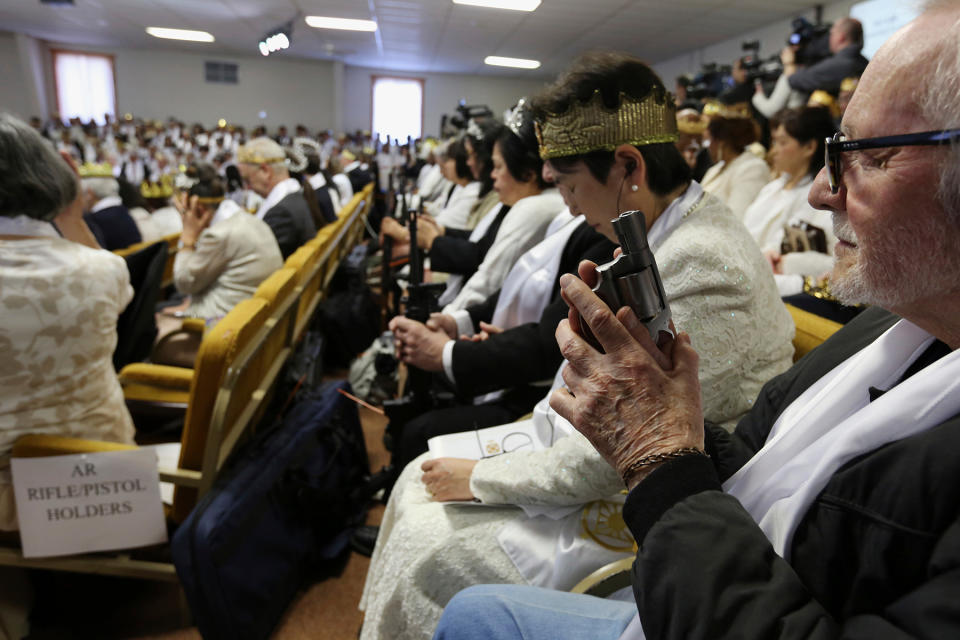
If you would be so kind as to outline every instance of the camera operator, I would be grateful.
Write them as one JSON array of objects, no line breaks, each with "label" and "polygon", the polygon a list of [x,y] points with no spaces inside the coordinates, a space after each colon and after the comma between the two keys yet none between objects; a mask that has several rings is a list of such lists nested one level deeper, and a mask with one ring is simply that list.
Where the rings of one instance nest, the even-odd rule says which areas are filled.
[{"label": "camera operator", "polygon": [[859,77],[868,63],[860,52],[863,40],[862,24],[854,18],[844,18],[834,23],[829,32],[828,46],[831,55],[807,66],[802,65],[798,55],[801,44],[789,44],[781,51],[780,58],[783,65],[783,71],[770,95],[766,96],[759,85],[752,100],[753,106],[765,116],[770,117],[784,108],[801,106],[806,103],[808,95],[817,90],[823,90],[835,96],[839,93],[841,82],[848,77]]},{"label": "camera operator", "polygon": [[801,67],[797,64],[795,48],[786,46],[781,53],[781,59],[784,65],[784,76],[788,77],[790,86],[793,90],[807,94],[821,88],[833,95],[837,95],[843,80],[848,77],[860,77],[868,62],[860,53],[863,45],[863,26],[858,20],[851,18],[842,18],[832,26],[829,33],[829,49],[832,55],[817,63],[805,68]]}]

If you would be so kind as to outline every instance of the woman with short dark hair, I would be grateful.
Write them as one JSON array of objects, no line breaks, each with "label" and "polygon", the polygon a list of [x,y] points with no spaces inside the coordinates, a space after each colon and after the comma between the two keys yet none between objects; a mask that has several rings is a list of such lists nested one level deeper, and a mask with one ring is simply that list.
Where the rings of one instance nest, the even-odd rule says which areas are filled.
[{"label": "woman with short dark hair", "polygon": [[782,296],[801,292],[803,275],[819,276],[831,270],[833,262],[833,248],[836,243],[831,214],[811,207],[806,199],[813,180],[824,164],[825,139],[834,133],[834,123],[828,108],[820,106],[806,106],[782,111],[771,119],[771,158],[774,170],[781,175],[763,188],[744,214],[744,223],[768,258],[775,273],[794,277],[777,278]]},{"label": "woman with short dark hair", "polygon": [[448,227],[467,229],[469,213],[479,199],[481,183],[475,179],[467,163],[467,152],[463,139],[454,139],[447,145],[440,157],[439,163],[444,176],[451,184],[450,190],[441,197],[440,201],[426,204],[425,208],[434,218],[438,224]]}]

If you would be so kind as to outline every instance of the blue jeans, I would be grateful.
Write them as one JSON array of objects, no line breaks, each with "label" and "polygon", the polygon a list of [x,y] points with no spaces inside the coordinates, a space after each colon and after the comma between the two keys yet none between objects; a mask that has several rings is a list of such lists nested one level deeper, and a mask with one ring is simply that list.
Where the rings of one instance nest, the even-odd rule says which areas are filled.
[{"label": "blue jeans", "polygon": [[637,611],[636,606],[629,603],[527,586],[509,585],[482,585],[468,588],[458,593],[447,605],[432,640],[580,640],[587,638],[594,640],[617,640]]}]

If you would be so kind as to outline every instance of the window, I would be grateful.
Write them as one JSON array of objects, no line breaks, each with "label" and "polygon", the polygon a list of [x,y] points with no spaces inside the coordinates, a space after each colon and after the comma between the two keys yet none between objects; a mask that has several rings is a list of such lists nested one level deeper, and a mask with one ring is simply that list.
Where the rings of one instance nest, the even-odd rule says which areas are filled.
[{"label": "window", "polygon": [[237,64],[226,62],[221,62],[207,61],[205,64],[205,78],[207,83],[213,83],[238,84],[238,68]]},{"label": "window", "polygon": [[423,80],[414,78],[381,77],[373,76],[372,81],[372,129],[381,141],[385,142],[387,137],[405,142],[408,136],[414,139],[421,137],[423,118]]},{"label": "window", "polygon": [[101,125],[105,123],[105,114],[115,120],[116,110],[116,98],[113,56],[66,51],[52,51],[59,114],[65,121],[78,116],[84,123],[92,119]]}]

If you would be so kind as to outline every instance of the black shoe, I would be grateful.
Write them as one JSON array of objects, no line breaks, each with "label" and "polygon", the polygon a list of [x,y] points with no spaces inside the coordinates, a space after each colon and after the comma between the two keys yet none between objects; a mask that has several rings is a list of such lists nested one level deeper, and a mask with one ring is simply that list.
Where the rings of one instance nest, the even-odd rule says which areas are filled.
[{"label": "black shoe", "polygon": [[351,548],[358,553],[368,557],[372,555],[376,542],[379,531],[379,526],[364,525],[356,528],[349,541]]}]

